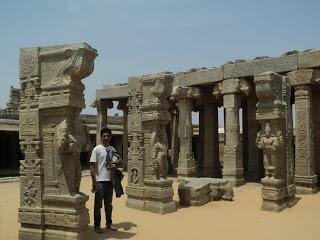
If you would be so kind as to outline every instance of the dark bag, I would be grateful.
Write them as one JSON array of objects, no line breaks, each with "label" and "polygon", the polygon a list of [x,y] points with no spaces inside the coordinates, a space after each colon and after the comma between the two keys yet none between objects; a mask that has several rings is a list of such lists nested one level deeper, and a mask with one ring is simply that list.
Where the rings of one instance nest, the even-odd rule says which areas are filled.
[{"label": "dark bag", "polygon": [[118,169],[115,169],[114,172],[114,189],[116,194],[116,198],[122,197],[120,196],[124,194],[123,188],[121,182],[124,176],[122,172]]}]

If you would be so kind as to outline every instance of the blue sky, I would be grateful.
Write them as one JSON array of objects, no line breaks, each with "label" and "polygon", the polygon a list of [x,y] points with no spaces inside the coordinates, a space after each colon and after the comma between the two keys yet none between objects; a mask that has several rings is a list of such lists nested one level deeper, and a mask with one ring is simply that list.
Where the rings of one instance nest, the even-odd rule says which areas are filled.
[{"label": "blue sky", "polygon": [[194,67],[208,67],[219,66],[227,61],[242,58],[252,58],[263,55],[274,57],[290,50],[303,50],[311,48],[320,48],[320,38],[319,17],[320,1],[312,0],[297,1],[293,0],[240,0],[236,1],[192,0],[59,0],[52,1],[36,0],[21,1],[12,0],[0,0],[0,27],[1,31],[0,40],[0,108],[4,108],[8,98],[10,85],[19,87],[18,66],[19,48],[25,47],[55,45],[70,43],[86,42],[97,49],[99,55],[95,62],[95,69],[92,75],[83,81],[86,86],[85,95],[87,108],[82,113],[95,113],[94,109],[89,106],[95,95],[95,90],[101,88],[105,84],[113,84],[127,81],[128,76],[161,71],[171,71],[175,72],[187,70]]}]

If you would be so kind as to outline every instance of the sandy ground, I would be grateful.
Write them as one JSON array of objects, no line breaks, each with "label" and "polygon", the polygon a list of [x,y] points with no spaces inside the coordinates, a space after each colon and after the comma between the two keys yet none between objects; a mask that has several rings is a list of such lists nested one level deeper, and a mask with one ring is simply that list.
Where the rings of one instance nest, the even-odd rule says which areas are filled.
[{"label": "sandy ground", "polygon": [[[81,187],[82,192],[89,194],[90,198],[87,204],[90,215],[90,239],[96,239],[100,240],[109,239],[137,239],[141,240],[172,239],[182,239],[186,240],[197,239],[210,239],[229,240],[233,239],[242,240],[274,240],[278,239],[303,240],[320,240],[320,194],[299,196],[300,200],[295,206],[278,213],[265,212],[260,210],[261,195],[260,197],[261,187],[259,184],[249,183],[235,190],[235,199],[231,202],[223,201],[215,202],[211,202],[201,207],[197,207],[179,208],[176,212],[164,215],[160,215],[148,212],[143,212],[125,207],[125,196],[114,200],[113,222],[119,228],[118,232],[105,231],[102,235],[95,234],[92,229],[93,219],[93,196],[90,192],[91,181],[90,177],[83,177]],[[19,205],[19,182],[13,183],[0,183],[0,239],[5,240],[18,239],[18,230],[20,225],[17,220],[17,209]],[[174,183],[175,199],[177,202],[177,182]],[[101,224],[106,224],[103,220]]]}]

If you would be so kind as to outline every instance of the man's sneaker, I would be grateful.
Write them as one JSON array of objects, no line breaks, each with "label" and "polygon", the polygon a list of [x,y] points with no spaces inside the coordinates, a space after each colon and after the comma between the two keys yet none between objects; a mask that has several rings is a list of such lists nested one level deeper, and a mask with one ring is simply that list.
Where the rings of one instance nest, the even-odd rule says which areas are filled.
[{"label": "man's sneaker", "polygon": [[109,230],[114,231],[118,231],[118,229],[112,225],[107,225],[106,229],[107,228]]},{"label": "man's sneaker", "polygon": [[101,228],[99,227],[94,227],[94,229],[95,233],[100,234],[104,233],[103,232]]}]

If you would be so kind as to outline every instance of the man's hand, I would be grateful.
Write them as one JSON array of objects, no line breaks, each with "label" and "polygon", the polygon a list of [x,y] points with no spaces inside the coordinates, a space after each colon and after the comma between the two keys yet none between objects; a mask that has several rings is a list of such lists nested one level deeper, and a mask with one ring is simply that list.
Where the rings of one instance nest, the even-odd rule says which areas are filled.
[{"label": "man's hand", "polygon": [[117,165],[115,164],[111,164],[110,167],[111,170],[115,170],[117,167]]},{"label": "man's hand", "polygon": [[91,192],[94,193],[98,192],[97,191],[96,187],[96,183],[93,183],[92,186]]}]

